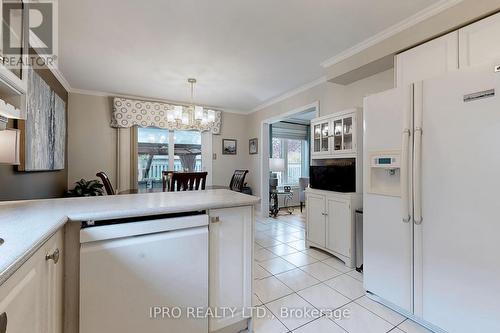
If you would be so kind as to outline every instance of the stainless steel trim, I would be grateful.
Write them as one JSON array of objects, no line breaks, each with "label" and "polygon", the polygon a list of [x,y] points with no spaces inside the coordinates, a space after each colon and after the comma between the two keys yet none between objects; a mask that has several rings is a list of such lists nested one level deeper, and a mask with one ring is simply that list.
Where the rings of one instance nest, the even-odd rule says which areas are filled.
[{"label": "stainless steel trim", "polygon": [[490,90],[486,90],[478,92],[465,95],[464,94],[463,101],[466,102],[470,102],[475,101],[481,99],[493,97],[495,96],[495,89],[488,89]]}]

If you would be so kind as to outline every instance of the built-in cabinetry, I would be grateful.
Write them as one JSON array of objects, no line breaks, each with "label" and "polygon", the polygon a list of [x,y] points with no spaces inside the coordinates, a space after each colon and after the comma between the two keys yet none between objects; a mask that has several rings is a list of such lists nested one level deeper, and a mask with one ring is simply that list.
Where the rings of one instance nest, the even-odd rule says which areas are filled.
[{"label": "built-in cabinetry", "polygon": [[361,208],[362,204],[361,194],[353,193],[342,193],[318,190],[308,188],[306,191],[306,205],[307,211],[306,234],[307,246],[319,248],[328,252],[336,256],[343,261],[350,267],[354,267],[355,263],[355,210]]},{"label": "built-in cabinetry", "polygon": [[0,321],[7,321],[6,333],[31,333],[36,332],[63,333],[63,315],[63,234],[61,230],[53,236],[24,263],[5,283],[0,286]]},{"label": "built-in cabinetry", "polygon": [[243,325],[234,330],[239,331],[245,329],[247,320],[243,311],[251,307],[252,284],[252,271],[253,253],[252,249],[253,237],[253,207],[248,206],[235,208],[215,209],[209,211],[210,221],[209,229],[210,241],[210,249],[209,304],[212,309],[233,308],[237,311],[232,315],[210,318],[209,323],[209,331],[214,332],[238,324]]},{"label": "built-in cabinetry", "polygon": [[361,149],[362,143],[360,136],[362,133],[362,114],[360,109],[350,109],[330,115],[317,118],[311,121],[311,156],[313,159],[324,158],[347,157],[355,157],[359,146]]},{"label": "built-in cabinetry", "polygon": [[398,54],[395,59],[396,67],[396,85],[400,87],[413,82],[419,81],[438,76],[457,69],[465,68],[496,61],[500,61],[500,44],[498,41],[500,34],[500,13],[498,13],[445,35]]}]

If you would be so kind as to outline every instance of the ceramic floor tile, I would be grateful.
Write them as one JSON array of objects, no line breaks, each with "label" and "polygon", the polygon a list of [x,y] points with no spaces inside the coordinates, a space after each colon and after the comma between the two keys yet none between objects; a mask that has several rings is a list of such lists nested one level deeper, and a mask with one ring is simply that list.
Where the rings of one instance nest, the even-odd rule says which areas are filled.
[{"label": "ceramic floor tile", "polygon": [[334,290],[323,284],[319,284],[314,286],[307,288],[298,292],[298,294],[315,307],[323,311],[334,310],[352,301],[346,297],[338,292]]},{"label": "ceramic floor tile", "polygon": [[262,279],[267,277],[272,276],[272,274],[264,269],[264,268],[257,263],[254,263],[253,272],[253,278],[256,279]]},{"label": "ceramic floor tile", "polygon": [[275,277],[273,276],[267,278],[259,280],[254,280],[254,292],[263,303],[266,303],[284,296],[291,294],[293,291]]},{"label": "ceramic floor tile", "polygon": [[301,240],[300,239],[294,236],[290,233],[286,233],[273,237],[276,239],[281,242],[285,243],[292,242],[299,240]]},{"label": "ceramic floor tile", "polygon": [[268,250],[274,253],[279,256],[288,255],[288,254],[297,253],[298,251],[298,250],[289,246],[285,244],[281,244],[276,246],[268,248]]},{"label": "ceramic floor tile", "polygon": [[302,252],[299,252],[291,254],[287,255],[281,257],[289,262],[298,267],[308,265],[317,262],[318,260]]},{"label": "ceramic floor tile", "polygon": [[363,274],[355,270],[353,270],[347,273],[347,274],[356,279],[359,281],[363,282]]},{"label": "ceramic floor tile", "polygon": [[408,319],[398,326],[398,328],[406,333],[431,333],[431,331]]},{"label": "ceramic floor tile", "polygon": [[254,307],[262,305],[262,301],[258,298],[256,294],[252,294],[252,306]]},{"label": "ceramic floor tile", "polygon": [[364,307],[394,325],[398,325],[403,322],[406,318],[403,316],[383,305],[370,299],[368,296],[364,296],[354,301],[358,304]]},{"label": "ceramic floor tile", "polygon": [[267,237],[263,239],[257,239],[254,241],[260,245],[260,246],[265,247],[269,247],[276,246],[283,243],[275,239],[270,237]]},{"label": "ceramic floor tile", "polygon": [[405,333],[405,332],[401,330],[396,327],[397,328],[392,329],[389,333]]},{"label": "ceramic floor tile", "polygon": [[347,297],[353,300],[362,296],[365,295],[365,291],[361,282],[346,274],[339,276],[325,282],[325,284],[341,293]]},{"label": "ceramic floor tile", "polygon": [[272,259],[278,256],[265,248],[262,248],[254,252],[254,260],[260,262]]},{"label": "ceramic floor tile", "polygon": [[305,271],[317,279],[321,281],[325,281],[342,274],[341,272],[327,265],[322,262],[317,262],[310,265],[304,266],[300,268]]},{"label": "ceramic floor tile", "polygon": [[338,319],[333,319],[335,323],[336,323],[350,333],[388,333],[394,326],[363,307],[353,302],[351,302],[340,309],[343,311],[348,310],[348,316]]},{"label": "ceramic floor tile", "polygon": [[279,257],[266,261],[260,262],[259,264],[266,270],[273,274],[273,275],[281,273],[296,268],[296,266],[283,259]]},{"label": "ceramic floor tile", "polygon": [[[285,333],[289,331],[269,310],[264,308],[266,311],[266,315],[262,317],[254,315],[253,326],[254,324],[254,333]],[[258,309],[254,312],[257,313]],[[261,309],[262,307],[258,308]]]},{"label": "ceramic floor tile", "polygon": [[297,239],[301,239],[301,240],[305,239],[305,232],[303,231],[299,231],[291,233],[291,235],[297,238]]},{"label": "ceramic floor tile", "polygon": [[[303,299],[295,293],[274,301],[267,304],[266,305],[289,330],[293,330],[319,317],[316,313],[310,311],[315,309]],[[286,311],[291,310],[293,311]]]},{"label": "ceramic floor tile", "polygon": [[325,318],[326,317],[322,317],[318,319],[303,326],[293,331],[293,333],[346,333],[342,328],[330,320]]},{"label": "ceramic floor tile", "polygon": [[300,251],[302,251],[306,250],[305,241],[303,240],[297,240],[299,241],[290,242],[286,244]]},{"label": "ceramic floor tile", "polygon": [[346,266],[342,261],[337,258],[333,257],[330,258],[322,261],[326,264],[344,273],[346,273],[352,270],[354,270],[353,269]]},{"label": "ceramic floor tile", "polygon": [[310,248],[305,249],[307,250],[301,251],[303,252],[314,258],[318,260],[323,260],[327,259],[331,257],[331,255],[322,251],[316,249]]},{"label": "ceramic floor tile", "polygon": [[295,291],[301,290],[309,287],[319,283],[320,281],[316,279],[307,273],[297,268],[293,270],[289,271],[277,275],[275,276],[289,287]]},{"label": "ceramic floor tile", "polygon": [[260,250],[258,249],[264,248],[258,244],[259,243],[254,242],[254,252],[255,254],[255,251]]}]

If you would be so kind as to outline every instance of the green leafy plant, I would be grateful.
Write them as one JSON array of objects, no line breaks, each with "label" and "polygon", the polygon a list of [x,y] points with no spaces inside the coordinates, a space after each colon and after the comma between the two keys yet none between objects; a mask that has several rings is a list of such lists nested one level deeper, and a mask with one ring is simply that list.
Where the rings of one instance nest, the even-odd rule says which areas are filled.
[{"label": "green leafy plant", "polygon": [[75,183],[75,187],[71,190],[67,192],[69,196],[78,197],[101,196],[104,194],[103,188],[103,184],[97,180],[92,180],[88,181],[84,179],[82,179]]}]

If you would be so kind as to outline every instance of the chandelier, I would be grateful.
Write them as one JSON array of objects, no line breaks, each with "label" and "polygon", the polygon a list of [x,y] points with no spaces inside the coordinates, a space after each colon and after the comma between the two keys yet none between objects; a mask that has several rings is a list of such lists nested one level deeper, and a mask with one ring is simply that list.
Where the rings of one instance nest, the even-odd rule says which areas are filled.
[{"label": "chandelier", "polygon": [[190,106],[172,105],[167,114],[167,121],[170,123],[175,123],[179,127],[186,129],[204,131],[211,128],[216,119],[216,111],[207,109],[201,106],[195,105],[194,100],[194,87],[197,82],[196,78],[190,78],[186,81],[190,84],[191,102]]}]

